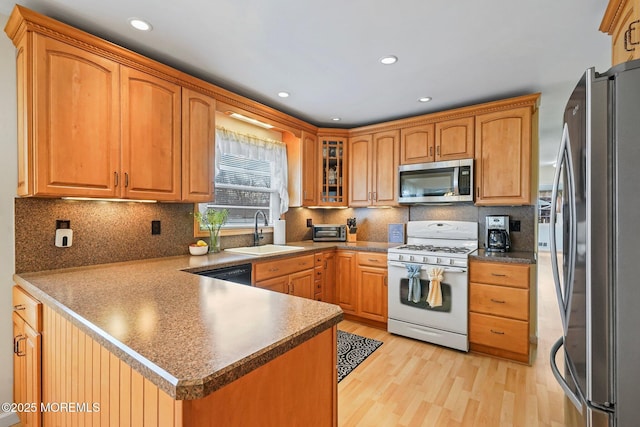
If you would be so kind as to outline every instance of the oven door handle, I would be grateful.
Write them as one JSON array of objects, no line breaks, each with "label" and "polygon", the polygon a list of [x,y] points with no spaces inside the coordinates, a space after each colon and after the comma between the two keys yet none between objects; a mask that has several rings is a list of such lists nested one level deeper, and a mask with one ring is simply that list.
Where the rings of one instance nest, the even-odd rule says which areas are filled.
[{"label": "oven door handle", "polygon": [[[421,271],[427,271],[431,268],[435,267],[438,268],[442,268],[444,272],[449,273],[466,273],[468,269],[462,268],[451,267],[443,266],[434,266],[432,267],[428,265],[421,265]],[[393,261],[389,261],[387,266],[399,267],[405,269],[407,264]]]}]

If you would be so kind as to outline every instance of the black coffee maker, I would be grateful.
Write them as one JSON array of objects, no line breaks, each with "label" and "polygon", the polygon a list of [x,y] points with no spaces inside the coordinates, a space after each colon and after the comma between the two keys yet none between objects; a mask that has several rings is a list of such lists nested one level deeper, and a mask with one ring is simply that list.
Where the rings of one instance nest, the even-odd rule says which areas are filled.
[{"label": "black coffee maker", "polygon": [[511,244],[509,234],[509,216],[486,216],[486,234],[485,243],[486,251],[491,252],[506,252],[510,250]]}]

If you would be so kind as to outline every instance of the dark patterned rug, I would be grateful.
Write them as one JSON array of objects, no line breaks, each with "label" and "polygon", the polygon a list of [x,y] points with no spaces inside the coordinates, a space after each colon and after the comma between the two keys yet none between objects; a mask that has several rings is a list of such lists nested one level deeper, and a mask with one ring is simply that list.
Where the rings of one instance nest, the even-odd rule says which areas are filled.
[{"label": "dark patterned rug", "polygon": [[383,342],[346,332],[338,330],[337,343],[338,341],[338,383],[376,350]]}]

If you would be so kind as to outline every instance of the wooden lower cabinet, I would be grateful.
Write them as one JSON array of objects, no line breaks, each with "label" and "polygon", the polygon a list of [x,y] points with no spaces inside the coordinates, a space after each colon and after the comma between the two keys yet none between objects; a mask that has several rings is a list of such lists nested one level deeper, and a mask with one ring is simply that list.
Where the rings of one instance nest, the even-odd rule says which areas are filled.
[{"label": "wooden lower cabinet", "polygon": [[531,364],[531,343],[535,341],[536,329],[536,301],[535,268],[528,264],[514,264],[472,261],[470,264],[469,313],[469,332],[470,350]]},{"label": "wooden lower cabinet", "polygon": [[354,315],[357,320],[372,321],[374,326],[381,326],[387,322],[387,302],[388,298],[387,283],[387,268],[386,264],[387,258],[386,253],[366,252],[359,251],[355,252],[338,250],[336,255],[337,263],[336,285],[337,295],[336,303],[340,305],[345,314]]},{"label": "wooden lower cabinet", "polygon": [[315,263],[313,254],[298,256],[263,262],[254,264],[254,282],[256,287],[258,287],[301,297],[312,299],[314,298],[314,287]]},{"label": "wooden lower cabinet", "polygon": [[22,427],[36,427],[41,425],[41,417],[40,404],[42,400],[41,385],[41,336],[40,332],[42,304],[27,294],[20,288],[14,286],[13,295],[13,304],[14,308],[13,317],[13,366],[14,382],[13,393],[14,403],[23,406],[25,410],[16,411]]},{"label": "wooden lower cabinet", "polygon": [[258,425],[281,426],[286,425],[337,426],[336,326],[327,330],[203,398],[195,400],[175,400],[158,387],[51,308],[44,305],[43,333],[47,338],[42,347],[42,395],[44,403],[69,402],[87,403],[80,412],[48,411],[42,414],[43,426],[165,426],[169,427],[208,426],[249,426]]}]

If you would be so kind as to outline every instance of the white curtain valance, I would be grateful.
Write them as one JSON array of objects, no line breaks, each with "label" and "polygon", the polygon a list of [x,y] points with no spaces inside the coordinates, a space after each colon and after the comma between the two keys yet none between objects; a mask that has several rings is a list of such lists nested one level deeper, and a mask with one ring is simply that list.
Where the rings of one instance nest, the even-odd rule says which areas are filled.
[{"label": "white curtain valance", "polygon": [[221,153],[231,154],[253,159],[269,161],[271,164],[271,188],[278,193],[280,200],[280,215],[288,211],[289,202],[288,191],[288,176],[286,144],[278,141],[264,139],[249,135],[242,134],[220,127],[216,127],[215,152],[215,173],[218,174],[220,170],[220,163]]}]

